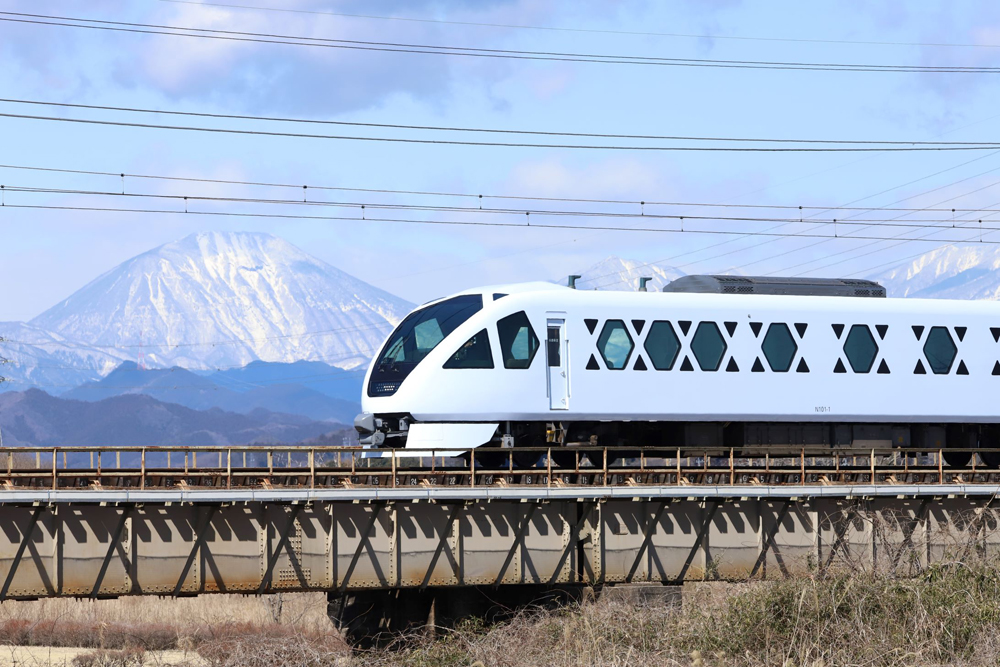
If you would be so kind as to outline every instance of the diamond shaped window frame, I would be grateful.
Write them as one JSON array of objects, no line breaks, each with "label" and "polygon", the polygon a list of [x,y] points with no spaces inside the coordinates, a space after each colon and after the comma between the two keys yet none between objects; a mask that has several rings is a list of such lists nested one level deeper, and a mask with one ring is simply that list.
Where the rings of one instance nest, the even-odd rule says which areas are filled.
[{"label": "diamond shaped window frame", "polygon": [[[762,342],[761,348],[770,368],[774,372],[786,372],[790,370],[798,349],[795,339],[786,323],[778,322],[769,325]],[[782,358],[773,358],[777,355],[784,355],[788,349],[779,349],[783,344],[787,346],[789,342],[791,346],[791,352],[787,357],[787,362]]]},{"label": "diamond shaped window frame", "polygon": [[[713,372],[718,371],[725,356],[728,346],[725,339],[716,323],[712,321],[700,321],[691,339],[690,346],[693,355],[702,371]],[[718,353],[718,359],[715,363],[714,366],[710,364],[706,365],[699,354],[699,338],[706,336],[711,336],[712,330],[717,338],[718,342],[721,342],[721,349]]]},{"label": "diamond shaped window frame", "polygon": [[[654,368],[659,371],[667,371],[672,370],[680,354],[682,347],[681,339],[677,335],[670,321],[658,320],[652,322],[646,336],[643,346]],[[669,363],[664,366],[658,363],[655,355],[650,349],[650,342],[656,342],[653,338],[660,338],[665,335],[667,336],[667,340],[671,340],[675,348],[673,352],[670,356]]]},{"label": "diamond shaped window frame", "polygon": [[[631,357],[635,350],[635,342],[624,321],[619,319],[611,319],[606,321],[598,338],[597,345],[598,351],[606,366],[610,370],[624,370],[628,367]],[[623,361],[621,366],[615,366],[609,361],[605,351],[613,333],[619,329],[624,332],[627,338],[629,346],[628,352]]]},{"label": "diamond shaped window frame", "polygon": [[[948,328],[943,326],[933,326],[930,329],[922,349],[924,355],[931,369],[934,374],[943,375],[949,374],[958,356],[958,348]],[[941,360],[936,357],[932,360],[932,356],[928,352],[928,348],[931,344],[933,339],[935,344],[943,343],[950,346],[950,358],[946,367],[940,364]],[[934,359],[938,359],[937,363]]]},{"label": "diamond shaped window frame", "polygon": [[[879,352],[879,346],[868,325],[862,324],[853,324],[845,339],[843,347],[844,354],[847,359],[850,366],[855,373],[869,373],[873,367]],[[866,366],[863,359],[857,361],[861,362],[856,364],[852,354],[856,349],[858,353],[864,352],[851,344],[853,340],[860,345],[866,337],[871,346],[871,357]],[[852,346],[849,352],[849,346]]]}]

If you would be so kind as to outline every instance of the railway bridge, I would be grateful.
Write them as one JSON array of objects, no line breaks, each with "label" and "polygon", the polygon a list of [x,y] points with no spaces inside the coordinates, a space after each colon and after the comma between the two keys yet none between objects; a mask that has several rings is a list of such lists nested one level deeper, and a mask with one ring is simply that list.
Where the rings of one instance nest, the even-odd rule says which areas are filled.
[{"label": "railway bridge", "polygon": [[183,596],[220,592],[258,594],[286,591],[326,591],[343,626],[358,635],[424,623],[432,612],[438,622],[549,594],[574,595],[583,589],[627,583],[675,584],[693,580],[738,580],[789,577],[841,566],[915,571],[967,549],[1000,553],[997,499],[1000,471],[978,466],[976,456],[965,469],[946,466],[940,450],[905,456],[898,450],[785,448],[766,452],[637,450],[613,466],[606,451],[580,449],[572,466],[556,467],[542,448],[538,467],[517,469],[510,456],[470,457],[447,451],[420,452],[421,457],[374,458],[362,449],[346,447],[130,448],[6,448],[0,476],[0,600],[48,597]]}]

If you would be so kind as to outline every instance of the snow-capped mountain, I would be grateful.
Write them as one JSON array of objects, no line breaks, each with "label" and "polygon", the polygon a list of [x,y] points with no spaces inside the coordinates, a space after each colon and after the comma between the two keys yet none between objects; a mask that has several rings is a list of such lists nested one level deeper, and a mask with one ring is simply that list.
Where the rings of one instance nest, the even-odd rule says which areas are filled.
[{"label": "snow-capped mountain", "polygon": [[611,256],[581,272],[581,278],[577,280],[577,288],[589,290],[593,289],[621,291],[634,291],[638,289],[640,276],[653,278],[646,287],[650,291],[659,291],[664,285],[686,274],[677,269],[652,263],[647,263]]},{"label": "snow-capped mountain", "polygon": [[902,297],[1000,300],[1000,246],[992,245],[970,244],[938,248],[888,271],[870,277],[886,286],[889,297]]},{"label": "snow-capped mountain", "polygon": [[108,373],[123,359],[139,360],[141,352],[148,367],[178,366],[199,369],[241,366],[255,360],[290,362],[302,359],[318,360],[347,369],[366,363],[391,329],[413,308],[411,304],[343,272],[279,238],[261,233],[214,232],[195,234],[141,254],[102,275],[26,325],[15,322],[0,326],[0,334],[21,342],[19,350],[5,344],[5,350],[18,357],[17,366],[45,365],[39,357],[55,356],[62,366],[86,369],[98,376]]}]

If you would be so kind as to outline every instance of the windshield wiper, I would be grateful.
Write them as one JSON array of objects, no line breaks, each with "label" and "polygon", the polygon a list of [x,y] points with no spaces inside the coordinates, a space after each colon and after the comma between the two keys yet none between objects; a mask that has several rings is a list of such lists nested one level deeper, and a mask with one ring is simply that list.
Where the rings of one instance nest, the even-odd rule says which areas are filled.
[{"label": "windshield wiper", "polygon": [[394,370],[398,362],[394,352],[402,347],[405,343],[409,336],[405,336],[389,350],[387,351],[386,355],[379,363],[375,370],[380,372],[384,369],[390,372]]}]

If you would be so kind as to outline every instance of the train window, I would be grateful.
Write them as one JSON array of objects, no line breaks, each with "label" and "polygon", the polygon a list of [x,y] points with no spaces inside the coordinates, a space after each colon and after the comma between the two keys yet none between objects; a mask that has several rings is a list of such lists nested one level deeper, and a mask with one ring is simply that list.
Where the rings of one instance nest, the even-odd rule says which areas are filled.
[{"label": "train window", "polygon": [[653,321],[644,343],[644,347],[654,368],[658,370],[671,370],[675,362],[681,347],[679,340],[670,322],[666,321]]},{"label": "train window", "polygon": [[449,360],[442,366],[446,369],[462,368],[469,369],[490,369],[494,368],[492,353],[487,332],[484,328],[463,344]]},{"label": "train window", "polygon": [[702,371],[717,371],[727,348],[725,341],[716,323],[712,322],[700,322],[691,341],[691,349],[699,364]]},{"label": "train window", "polygon": [[855,373],[867,373],[871,370],[878,351],[878,346],[868,326],[855,324],[851,327],[844,344],[844,352],[852,368]]},{"label": "train window", "polygon": [[605,324],[598,339],[598,349],[609,369],[616,370],[624,369],[634,348],[634,343],[622,320],[608,320]]},{"label": "train window", "polygon": [[417,350],[431,350],[443,339],[445,335],[436,319],[430,319],[416,325],[413,330]]},{"label": "train window", "polygon": [[939,326],[930,328],[923,350],[933,373],[938,374],[948,374],[957,355],[957,348],[947,328]]},{"label": "train window", "polygon": [[786,323],[772,323],[768,328],[762,343],[762,350],[773,372],[786,372],[790,369],[797,347]]},{"label": "train window", "polygon": [[539,347],[539,342],[532,328],[525,312],[521,311],[498,320],[497,327],[499,336],[504,367],[508,369],[528,369]]}]

